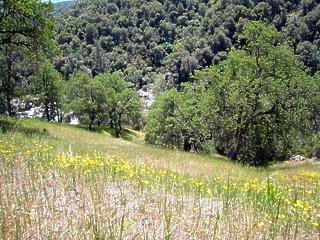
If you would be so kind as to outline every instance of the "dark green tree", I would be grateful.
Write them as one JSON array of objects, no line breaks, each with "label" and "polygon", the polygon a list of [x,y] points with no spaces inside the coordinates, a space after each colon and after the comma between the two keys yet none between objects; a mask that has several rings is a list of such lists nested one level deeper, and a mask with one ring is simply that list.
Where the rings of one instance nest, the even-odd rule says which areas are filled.
[{"label": "dark green tree", "polygon": [[37,49],[54,45],[52,38],[54,30],[54,19],[52,13],[54,5],[50,2],[45,2],[38,0],[26,0],[22,1],[10,0],[0,1],[0,6],[1,10],[0,15],[0,49],[5,45],[23,46],[32,49]]},{"label": "dark green tree", "polygon": [[17,59],[17,54],[13,52],[11,47],[10,46],[7,46],[3,47],[2,52],[0,56],[1,66],[0,64],[1,80],[0,96],[1,106],[1,114],[7,114],[11,116],[14,115],[14,110],[11,101],[15,96],[15,88],[17,84],[14,79],[14,70],[15,66],[14,64]]},{"label": "dark green tree", "polygon": [[16,80],[18,73],[16,74],[19,62],[23,61],[23,56],[34,62],[35,60],[53,55],[55,44],[53,39],[54,27],[54,19],[52,15],[53,5],[51,2],[43,2],[39,0],[26,0],[22,1],[10,0],[0,1],[0,45],[1,71],[2,73],[0,78],[1,82],[1,99],[2,113],[6,113],[10,115],[14,115],[14,110],[11,102],[14,97],[18,97],[16,87],[22,84]]},{"label": "dark green tree", "polygon": [[199,148],[203,149],[203,143],[210,138],[209,133],[204,129],[205,124],[203,120],[202,110],[199,104],[204,90],[201,85],[189,84],[183,84],[181,92],[174,89],[165,92],[164,94],[157,98],[152,110],[148,111],[147,122],[145,129],[147,133],[146,138],[147,143],[162,145],[162,146],[173,147],[187,151],[193,150],[198,151]]},{"label": "dark green tree", "polygon": [[62,111],[63,91],[65,81],[62,80],[61,75],[57,70],[55,70],[53,65],[48,62],[45,62],[40,66],[35,75],[35,80],[31,83],[34,88],[36,96],[39,97],[39,102],[43,105],[44,111],[44,118],[48,121],[53,121],[57,120],[57,121],[61,122],[63,117]]},{"label": "dark green tree", "polygon": [[112,74],[108,73],[106,74],[100,74],[95,77],[95,81],[99,82],[105,90],[105,107],[102,113],[105,119],[108,119],[108,124],[110,127],[115,129],[116,137],[120,137],[121,132],[124,124],[130,125],[135,119],[140,118],[142,104],[138,95],[132,88],[131,90],[132,84],[124,81],[117,73]]},{"label": "dark green tree", "polygon": [[147,134],[145,138],[147,143],[156,144],[163,146],[170,147],[181,147],[181,138],[179,133],[178,120],[176,117],[176,111],[179,107],[179,101],[177,97],[179,93],[176,89],[172,89],[165,92],[161,96],[157,98],[154,104],[153,109],[148,112],[147,120],[147,124],[145,128]]},{"label": "dark green tree", "polygon": [[107,100],[106,90],[99,80],[93,79],[88,75],[84,73],[78,72],[70,81],[66,87],[66,89],[68,96],[68,108],[72,111],[75,116],[79,118],[80,122],[89,125],[89,130],[92,130],[92,126],[95,122],[99,114],[99,110],[105,109],[105,105]]},{"label": "dark green tree", "polygon": [[231,51],[227,59],[218,65],[198,73],[197,78],[208,84],[209,89],[203,99],[204,115],[208,125],[208,130],[212,132],[215,145],[218,152],[238,161],[259,165],[265,164],[271,161],[286,158],[290,153],[295,134],[305,128],[315,92],[315,83],[312,78],[308,76],[299,63],[293,53],[285,45],[281,44],[281,37],[274,27],[265,25],[260,22],[251,22],[245,26],[240,38],[247,43],[244,50]]},{"label": "dark green tree", "polygon": [[[146,78],[149,72],[158,73],[170,73],[178,88],[182,82],[192,81],[191,75],[194,69],[187,67],[192,65],[199,69],[222,62],[230,49],[238,49],[246,43],[238,42],[237,38],[241,32],[244,22],[254,20],[260,20],[268,24],[273,24],[279,32],[283,32],[285,40],[294,50],[295,54],[302,53],[302,60],[311,68],[310,75],[318,71],[319,53],[319,14],[318,0],[296,1],[272,0],[268,1],[236,0],[191,0],[173,1],[165,0],[151,1],[147,0],[127,1],[101,1],[87,0],[85,1],[75,1],[73,10],[67,12],[57,18],[56,36],[65,59],[70,57],[76,64],[72,64],[68,61],[60,62],[63,66],[56,66],[64,74],[66,79],[78,71],[90,70],[93,76],[102,73],[120,71],[124,77],[132,82],[130,67],[134,67],[142,73],[141,79]],[[146,62],[143,66],[136,66],[137,59]],[[141,87],[141,81],[136,78],[135,86]],[[309,52],[313,52],[311,58],[306,61],[305,56],[308,56]],[[148,81],[143,81],[145,86]],[[75,69],[72,65],[78,65]],[[96,52],[90,45],[95,47]]]},{"label": "dark green tree", "polygon": [[320,60],[318,52],[319,52],[320,48],[320,46],[316,46],[316,45],[309,42],[310,41],[305,41],[303,42],[302,42],[297,45],[296,52],[298,54],[299,58],[300,61],[310,68],[310,74],[312,75],[319,71],[320,69]]}]

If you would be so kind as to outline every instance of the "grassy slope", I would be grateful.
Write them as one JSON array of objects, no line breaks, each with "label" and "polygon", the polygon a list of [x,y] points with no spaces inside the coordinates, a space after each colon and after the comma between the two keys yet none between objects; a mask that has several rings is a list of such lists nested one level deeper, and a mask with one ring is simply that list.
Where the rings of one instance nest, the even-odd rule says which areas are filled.
[{"label": "grassy slope", "polygon": [[142,134],[128,131],[123,133],[123,137],[132,141],[113,138],[111,130],[100,128],[93,133],[76,126],[49,123],[29,119],[15,120],[1,117],[0,124],[2,128],[0,154],[0,206],[2,207],[0,215],[0,238],[7,239],[23,238],[48,239],[171,239],[265,239],[316,239],[319,235],[319,198],[320,166],[310,163],[293,167],[280,165],[267,169],[255,169],[233,163],[219,156],[210,156],[149,147],[142,145]]}]

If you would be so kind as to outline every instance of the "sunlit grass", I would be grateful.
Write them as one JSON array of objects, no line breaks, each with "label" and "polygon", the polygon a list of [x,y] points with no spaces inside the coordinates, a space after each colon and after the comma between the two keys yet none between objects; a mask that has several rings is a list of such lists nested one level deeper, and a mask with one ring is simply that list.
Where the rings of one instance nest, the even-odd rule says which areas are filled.
[{"label": "sunlit grass", "polygon": [[139,144],[139,138],[142,134],[134,133],[130,142],[114,138],[103,131],[91,132],[72,126],[60,124],[51,124],[34,120],[2,119],[4,133],[0,135],[0,239],[318,239],[320,229],[320,203],[319,199],[320,171],[319,165],[311,163],[298,167],[277,165],[269,169],[256,169],[233,163],[219,156],[210,156],[149,147]]}]

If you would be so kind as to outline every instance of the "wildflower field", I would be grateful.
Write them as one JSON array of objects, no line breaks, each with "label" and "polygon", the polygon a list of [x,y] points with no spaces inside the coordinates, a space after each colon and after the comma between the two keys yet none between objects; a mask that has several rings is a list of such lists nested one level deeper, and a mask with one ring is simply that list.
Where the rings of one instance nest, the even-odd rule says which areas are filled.
[{"label": "wildflower field", "polygon": [[219,156],[210,156],[149,147],[142,144],[140,133],[131,132],[131,141],[113,138],[105,131],[91,132],[72,126],[48,123],[27,119],[22,120],[5,118],[1,118],[0,151],[0,239],[320,239],[320,165],[314,162],[291,166],[280,164],[264,169],[252,168],[233,163]]}]

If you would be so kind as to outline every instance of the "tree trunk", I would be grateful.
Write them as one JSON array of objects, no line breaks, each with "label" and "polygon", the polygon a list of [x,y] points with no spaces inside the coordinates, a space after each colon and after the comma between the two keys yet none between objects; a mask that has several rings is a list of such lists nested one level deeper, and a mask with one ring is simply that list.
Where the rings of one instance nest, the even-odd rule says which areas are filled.
[{"label": "tree trunk", "polygon": [[109,124],[111,128],[114,128],[113,114],[113,110],[112,110],[110,111],[109,112],[109,120],[110,118]]},{"label": "tree trunk", "polygon": [[45,100],[45,112],[47,121],[50,122],[50,116],[49,105],[48,100]]},{"label": "tree trunk", "polygon": [[117,128],[116,127],[115,132],[116,138],[120,138],[120,134],[121,130]]},{"label": "tree trunk", "polygon": [[7,73],[7,74],[5,78],[4,88],[3,86],[6,102],[8,115],[11,116],[13,116],[14,115],[11,103],[12,95],[13,91],[13,87],[14,87],[11,81],[12,79],[12,75],[13,61],[13,54],[11,50],[7,48],[6,47],[5,53],[6,57]]},{"label": "tree trunk", "polygon": [[90,115],[89,113],[89,119],[90,117],[89,124],[89,131],[93,130],[92,129],[92,126],[95,119],[95,109],[93,109],[93,111],[92,111]]},{"label": "tree trunk", "polygon": [[61,123],[62,123],[63,119],[63,116],[60,112],[58,108],[57,109],[58,122]]},{"label": "tree trunk", "polygon": [[188,142],[190,141],[186,140],[188,139],[184,140],[184,144],[183,149],[184,151],[189,152],[191,149],[192,144]]},{"label": "tree trunk", "polygon": [[121,120],[121,116],[119,116],[116,128],[116,137],[119,138],[120,138],[120,132],[122,131]]},{"label": "tree trunk", "polygon": [[9,116],[13,116],[14,114],[12,110],[11,101],[11,97],[9,92],[7,89],[6,94],[6,99],[7,111]]}]

